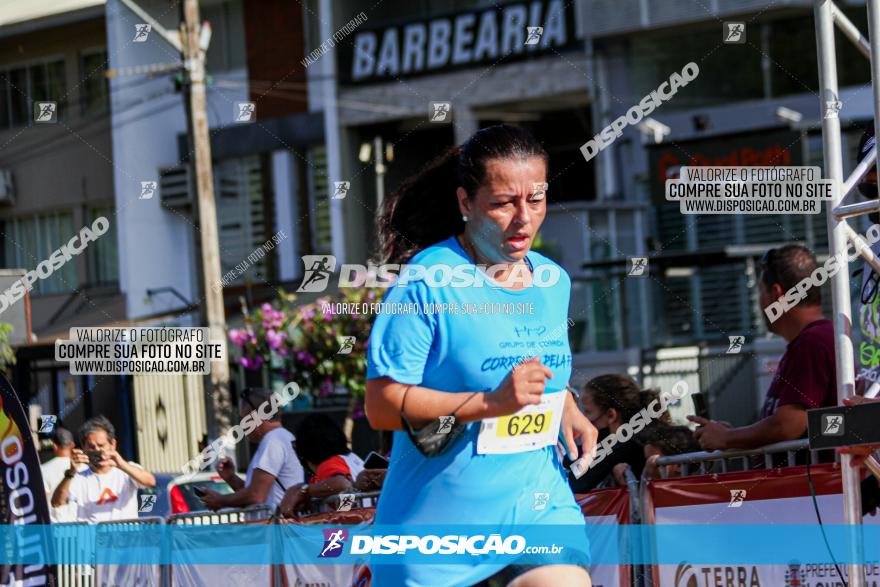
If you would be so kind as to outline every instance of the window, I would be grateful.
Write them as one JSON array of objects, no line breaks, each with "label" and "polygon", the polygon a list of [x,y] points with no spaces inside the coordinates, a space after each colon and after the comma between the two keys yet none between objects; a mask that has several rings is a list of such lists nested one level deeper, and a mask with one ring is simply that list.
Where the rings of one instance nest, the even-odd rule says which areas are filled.
[{"label": "window", "polygon": [[[63,244],[66,244],[76,233],[70,213],[55,213],[27,218],[9,219],[0,221],[0,230],[4,236],[2,247],[2,260],[5,268],[21,268],[32,271],[42,261],[50,258],[51,254]],[[76,256],[69,261],[56,268],[50,277],[36,281],[31,291],[32,295],[52,294],[73,291],[79,287],[76,269]]]},{"label": "window", "polygon": [[104,216],[110,221],[108,231],[98,239],[89,244],[87,260],[88,266],[88,281],[90,285],[114,285],[118,283],[119,275],[119,268],[116,231],[116,222],[115,209],[111,207],[100,207],[92,209],[90,216],[90,225],[98,218]]},{"label": "window", "polygon": [[65,65],[63,58],[29,65],[0,69],[0,129],[10,128],[29,124],[32,118],[33,103],[37,101],[54,101],[58,103],[58,117],[63,118],[66,90]]},{"label": "window", "polygon": [[81,110],[83,115],[101,114],[108,111],[109,100],[108,81],[105,75],[108,62],[107,51],[101,50],[84,53],[81,58],[81,76],[82,80],[81,91]]},{"label": "window", "polygon": [[221,269],[227,285],[243,283],[248,280],[261,285],[276,277],[274,258],[277,253],[273,250],[267,253],[263,246],[272,236],[271,221],[272,215],[264,188],[263,168],[260,156],[254,156],[220,161],[215,164],[215,183]]},{"label": "window", "polygon": [[[660,83],[667,80],[674,73],[680,73],[687,63],[694,61],[698,64],[700,73],[685,89],[662,106],[664,112],[765,97],[762,73],[762,57],[759,38],[750,44],[723,45],[719,27],[714,25],[706,30],[689,30],[684,35],[680,31],[672,35],[637,36],[632,42],[630,78],[634,94],[628,97],[619,97],[624,103],[620,108],[628,108],[630,104],[637,104],[641,98],[657,88]],[[758,32],[760,26],[754,26],[754,34]]]}]

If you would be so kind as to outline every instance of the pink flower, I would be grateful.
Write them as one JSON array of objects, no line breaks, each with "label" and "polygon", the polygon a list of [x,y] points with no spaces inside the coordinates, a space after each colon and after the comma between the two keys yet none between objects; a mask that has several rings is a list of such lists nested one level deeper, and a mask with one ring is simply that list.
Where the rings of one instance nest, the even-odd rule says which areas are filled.
[{"label": "pink flower", "polygon": [[242,366],[249,370],[255,370],[259,369],[263,362],[263,358],[258,355],[253,357],[242,357],[239,361]]},{"label": "pink flower", "polygon": [[248,340],[248,336],[247,332],[243,329],[231,329],[228,334],[229,338],[232,343],[242,347],[245,346]]},{"label": "pink flower", "polygon": [[282,345],[284,341],[287,337],[287,333],[280,333],[271,329],[266,331],[266,338],[270,349],[275,350],[279,349]]}]

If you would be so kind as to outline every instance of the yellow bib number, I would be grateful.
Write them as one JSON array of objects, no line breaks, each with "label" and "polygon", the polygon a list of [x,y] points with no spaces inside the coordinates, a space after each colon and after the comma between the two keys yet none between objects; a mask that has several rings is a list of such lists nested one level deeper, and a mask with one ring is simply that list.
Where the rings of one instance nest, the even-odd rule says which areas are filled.
[{"label": "yellow bib number", "polygon": [[496,433],[498,437],[512,437],[543,433],[547,431],[552,421],[552,413],[551,411],[536,413],[529,413],[500,417]]}]

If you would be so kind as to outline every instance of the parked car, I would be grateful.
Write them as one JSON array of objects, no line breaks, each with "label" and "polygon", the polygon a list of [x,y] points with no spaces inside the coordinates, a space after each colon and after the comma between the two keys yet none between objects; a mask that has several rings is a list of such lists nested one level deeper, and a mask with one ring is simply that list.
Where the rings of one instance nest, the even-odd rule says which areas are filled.
[{"label": "parked car", "polygon": [[[173,514],[186,513],[205,510],[204,505],[195,493],[195,488],[209,489],[222,494],[232,493],[232,489],[216,472],[206,471],[191,476],[166,473],[156,473],[156,486],[152,488],[139,490],[139,517],[166,517]],[[154,500],[143,497],[149,495],[157,496]],[[239,477],[244,479],[243,475],[239,473]]]}]

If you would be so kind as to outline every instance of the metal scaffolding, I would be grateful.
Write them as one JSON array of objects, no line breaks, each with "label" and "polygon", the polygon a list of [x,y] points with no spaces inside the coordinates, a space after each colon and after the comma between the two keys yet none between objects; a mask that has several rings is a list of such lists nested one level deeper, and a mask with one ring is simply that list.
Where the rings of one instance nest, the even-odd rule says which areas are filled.
[{"label": "metal scaffolding", "polygon": [[[875,135],[880,137],[880,60],[873,57],[880,55],[880,0],[867,0],[869,40],[864,37],[832,0],[814,0],[821,99],[823,147],[826,178],[834,180],[840,187],[827,205],[830,254],[844,256],[850,241],[875,271],[880,272],[880,261],[866,244],[848,224],[846,219],[880,210],[880,200],[843,204],[877,159],[876,145],[845,181],[843,176],[841,131],[838,113],[841,107],[838,91],[837,60],[834,32],[836,26],[870,62],[873,95]],[[848,271],[838,271],[831,279],[838,403],[855,394],[853,351],[851,336],[852,319]],[[865,567],[857,562],[865,562],[861,526],[862,521],[859,471],[850,466],[851,456],[843,454],[841,467],[844,502],[844,522],[853,528],[848,543],[847,582],[850,587],[866,587]],[[867,395],[875,395],[877,390],[875,385]],[[872,468],[877,466],[877,462],[870,462]]]}]

